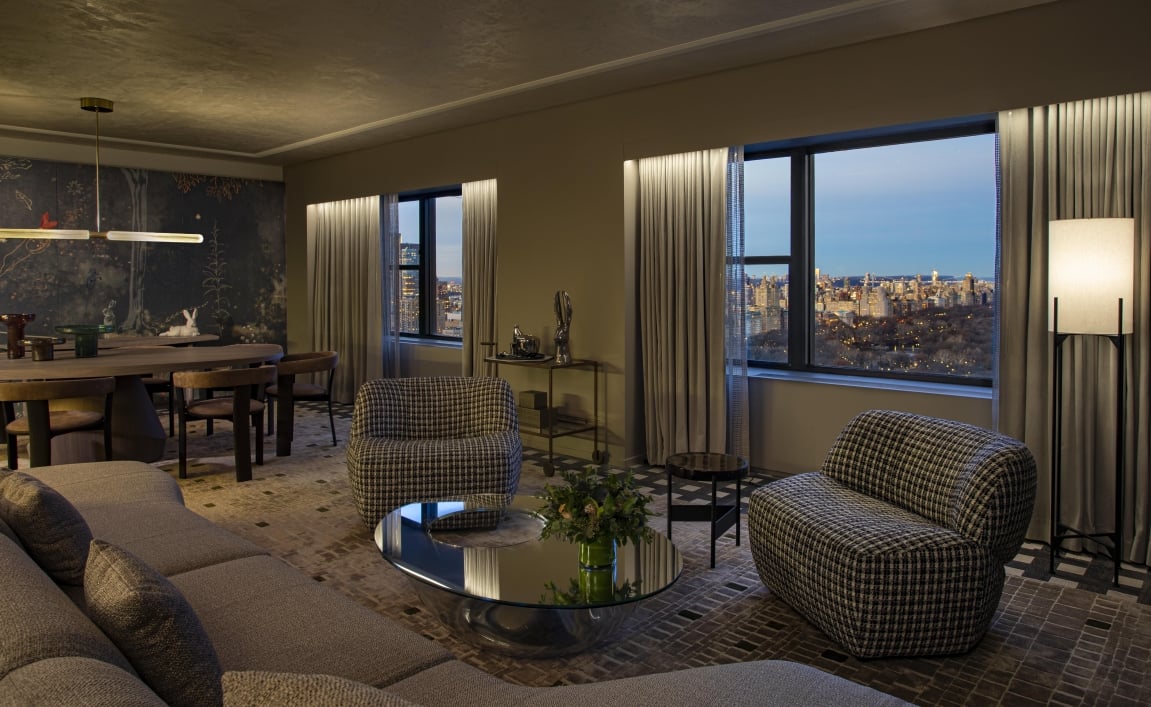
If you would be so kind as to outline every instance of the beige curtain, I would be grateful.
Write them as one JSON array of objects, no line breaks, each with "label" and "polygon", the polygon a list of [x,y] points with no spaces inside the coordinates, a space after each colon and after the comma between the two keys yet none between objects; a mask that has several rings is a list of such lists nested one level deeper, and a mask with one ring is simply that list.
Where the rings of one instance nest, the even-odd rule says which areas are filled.
[{"label": "beige curtain", "polygon": [[725,181],[729,151],[727,148],[642,159],[638,162],[640,332],[647,461],[661,466],[669,455],[681,452],[725,451],[727,405],[725,387],[725,305],[726,223]]},{"label": "beige curtain", "polygon": [[333,399],[343,403],[352,403],[360,385],[368,380],[384,377],[384,303],[380,197],[365,197],[336,202],[309,205],[307,209],[308,286],[312,328],[312,346],[314,350],[333,350],[340,353],[340,361],[333,382]]},{"label": "beige curtain", "polygon": [[496,341],[496,276],[497,182],[493,179],[464,183],[462,189],[464,310],[463,317],[463,376],[495,376],[495,365],[483,358],[495,352],[483,343]]},{"label": "beige curtain", "polygon": [[[1000,116],[1001,210],[1000,341],[996,385],[996,423],[999,430],[1025,441],[1040,461],[1039,495],[1028,537],[1046,541],[1050,536],[1051,336],[1048,330],[1047,259],[1047,224],[1051,219],[1133,217],[1136,223],[1135,334],[1128,339],[1123,542],[1125,559],[1143,564],[1151,560],[1148,537],[1151,526],[1151,483],[1148,423],[1151,419],[1151,239],[1146,215],[1151,196],[1151,92],[1003,112]],[[1114,346],[1104,337],[1075,336],[1064,345],[1061,521],[1083,532],[1109,532],[1114,526],[1115,421],[1117,366]],[[1097,547],[1088,542],[1077,547],[1091,551]]]}]

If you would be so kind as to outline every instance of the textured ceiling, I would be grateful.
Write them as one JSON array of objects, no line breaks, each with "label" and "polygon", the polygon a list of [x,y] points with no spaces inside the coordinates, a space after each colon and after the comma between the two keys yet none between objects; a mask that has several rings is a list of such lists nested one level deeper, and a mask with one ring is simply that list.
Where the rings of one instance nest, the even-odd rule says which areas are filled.
[{"label": "textured ceiling", "polygon": [[115,113],[100,118],[101,142],[283,165],[399,138],[773,58],[812,51],[1042,3],[1050,0],[472,0],[388,1],[384,0],[33,0],[5,3],[0,51],[0,135],[90,140],[95,119],[78,108],[81,95],[115,100]]}]

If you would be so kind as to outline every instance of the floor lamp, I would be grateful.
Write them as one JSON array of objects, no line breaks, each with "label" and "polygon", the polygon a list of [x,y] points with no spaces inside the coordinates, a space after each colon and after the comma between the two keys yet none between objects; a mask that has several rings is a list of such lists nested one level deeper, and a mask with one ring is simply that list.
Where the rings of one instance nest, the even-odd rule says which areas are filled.
[{"label": "floor lamp", "polygon": [[[1049,223],[1049,278],[1050,322],[1053,335],[1052,396],[1050,571],[1054,573],[1057,553],[1065,540],[1078,538],[1097,542],[1109,554],[1114,566],[1114,582],[1117,587],[1122,556],[1126,406],[1126,336],[1133,331],[1134,219],[1121,218],[1056,220]],[[1062,423],[1064,399],[1064,345],[1072,336],[1104,336],[1115,346],[1117,356],[1115,432],[1114,530],[1109,532],[1087,531],[1071,527],[1061,522]]]}]

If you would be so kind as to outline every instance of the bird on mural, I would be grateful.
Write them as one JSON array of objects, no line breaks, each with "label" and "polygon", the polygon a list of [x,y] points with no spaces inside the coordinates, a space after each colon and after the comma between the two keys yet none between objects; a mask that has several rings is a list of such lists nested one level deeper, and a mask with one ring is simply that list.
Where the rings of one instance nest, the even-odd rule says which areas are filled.
[{"label": "bird on mural", "polygon": [[50,220],[50,215],[47,211],[42,214],[41,218],[40,227],[42,229],[54,229],[58,226],[58,221],[54,220]]}]

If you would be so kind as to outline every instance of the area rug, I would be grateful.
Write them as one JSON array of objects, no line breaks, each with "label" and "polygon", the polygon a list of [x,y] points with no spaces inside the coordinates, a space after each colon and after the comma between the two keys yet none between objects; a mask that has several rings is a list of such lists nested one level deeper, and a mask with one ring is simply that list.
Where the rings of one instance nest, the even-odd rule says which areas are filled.
[{"label": "area rug", "polygon": [[[771,659],[796,660],[921,705],[1122,705],[1151,704],[1151,607],[1141,601],[1144,568],[1123,568],[1129,585],[1125,593],[1088,591],[1071,585],[1078,581],[1074,573],[1060,582],[1023,575],[1040,571],[1041,546],[1033,546],[1012,567],[994,624],[979,646],[965,655],[937,658],[859,660],[849,656],[767,589],[756,574],[743,527],[743,544],[737,547],[733,530],[718,541],[715,570],[710,568],[706,523],[677,523],[672,537],[686,559],[683,575],[670,589],[642,603],[616,638],[580,655],[555,659],[519,659],[477,649],[453,635],[422,607],[406,579],[379,557],[369,530],[357,515],[347,481],[343,443],[347,439],[350,411],[345,405],[337,418],[338,447],[331,447],[326,412],[304,406],[298,415],[292,456],[275,457],[273,440],[268,440],[266,465],[254,468],[254,481],[238,484],[234,481],[228,425],[218,425],[215,435],[205,438],[202,427],[192,426],[190,478],[180,481],[189,508],[265,548],[318,580],[453,651],[459,658],[511,682],[527,685],[571,684],[713,664]],[[520,492],[530,493],[553,481],[541,473],[542,452],[529,451],[525,456]],[[665,507],[660,470],[640,467],[636,475],[654,491],[656,511]],[[176,476],[174,439],[159,466]],[[586,463],[565,458],[560,465],[577,466]],[[653,525],[662,530],[666,521],[655,517]]]}]

